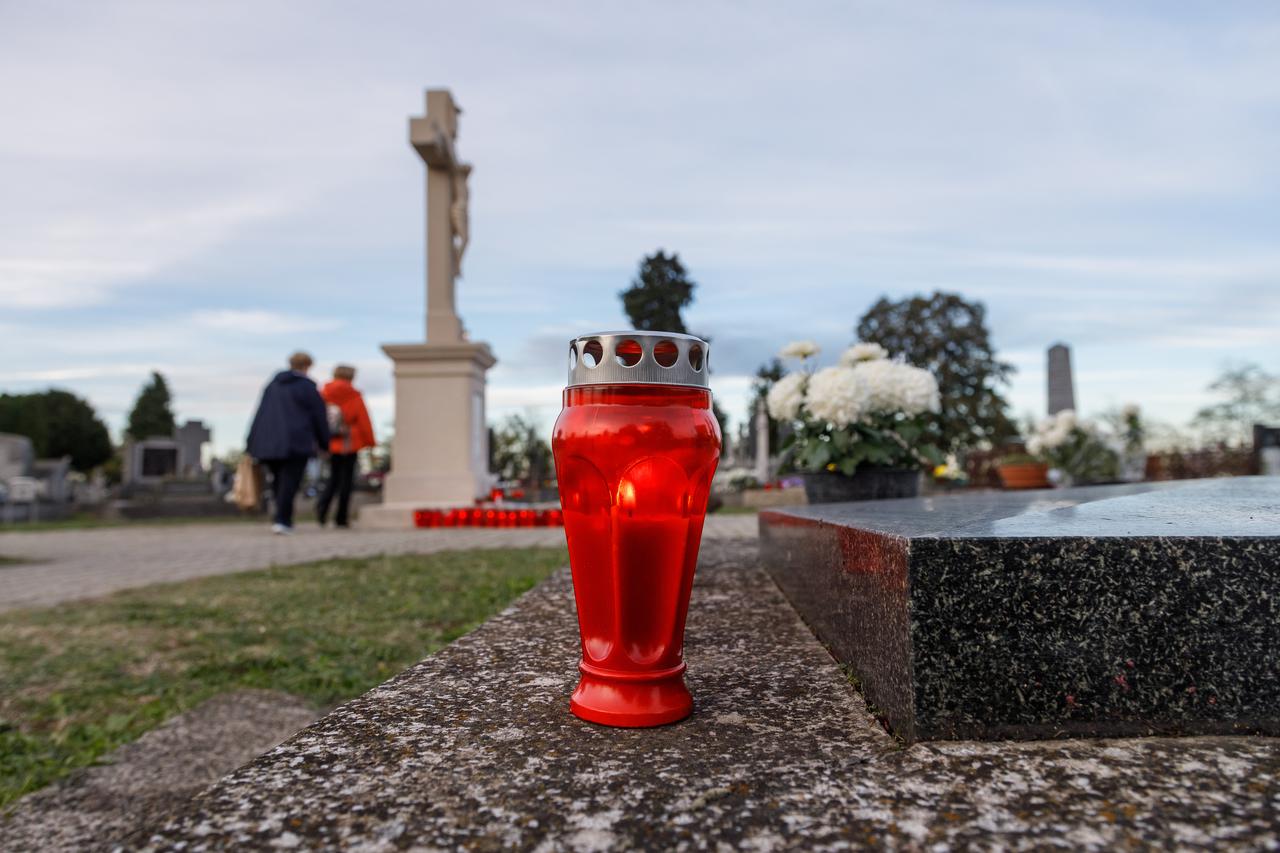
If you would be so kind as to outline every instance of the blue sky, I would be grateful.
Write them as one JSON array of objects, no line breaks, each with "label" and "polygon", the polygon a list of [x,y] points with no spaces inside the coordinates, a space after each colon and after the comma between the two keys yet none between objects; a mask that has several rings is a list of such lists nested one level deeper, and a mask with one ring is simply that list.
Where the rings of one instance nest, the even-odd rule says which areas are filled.
[{"label": "blue sky", "polygon": [[378,345],[423,338],[422,165],[407,143],[407,117],[421,113],[426,86],[450,86],[464,110],[459,151],[472,162],[472,238],[457,301],[473,338],[490,341],[501,362],[490,374],[490,414],[529,410],[548,423],[558,410],[566,339],[624,323],[618,298],[641,256],[659,247],[678,251],[700,287],[687,324],[713,338],[714,389],[731,415],[741,415],[751,372],[788,339],[816,338],[832,359],[875,298],[949,288],[986,302],[996,347],[1019,368],[1008,393],[1018,413],[1044,408],[1044,348],[1059,338],[1074,346],[1079,406],[1088,414],[1133,400],[1158,419],[1182,423],[1206,400],[1204,388],[1227,362],[1255,361],[1280,370],[1280,6],[1267,3],[704,3],[696,4],[4,3],[0,17],[0,390],[65,387],[89,397],[116,431],[152,367],[170,377],[179,416],[211,421],[219,451],[238,446],[262,383],[295,347],[313,351],[323,375],[339,359],[356,364],[380,426],[392,418],[390,368]]}]

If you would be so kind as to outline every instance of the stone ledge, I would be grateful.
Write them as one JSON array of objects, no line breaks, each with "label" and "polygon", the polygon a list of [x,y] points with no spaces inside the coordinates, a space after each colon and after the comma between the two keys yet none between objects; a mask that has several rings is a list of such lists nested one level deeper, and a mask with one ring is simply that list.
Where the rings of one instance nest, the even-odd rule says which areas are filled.
[{"label": "stone ledge", "polygon": [[821,639],[861,677],[867,695],[898,733],[909,740],[972,737],[1023,737],[1280,732],[1280,478],[1243,478],[1173,484],[976,495],[831,505],[762,513],[760,521],[764,560],[780,586]]},{"label": "stone ledge", "polygon": [[561,572],[475,632],[330,715],[199,795],[182,813],[139,836],[150,849],[202,850],[293,846],[310,849],[448,848],[568,850],[754,848],[834,849],[872,844],[897,847],[933,844],[1116,846],[1122,844],[1274,844],[1280,755],[1273,741],[1259,738],[920,745],[903,749],[875,723],[836,665],[755,563],[751,542],[706,543],[693,598],[686,654],[697,708],[690,720],[657,730],[615,730],[580,722],[566,711],[578,649],[568,572]]}]

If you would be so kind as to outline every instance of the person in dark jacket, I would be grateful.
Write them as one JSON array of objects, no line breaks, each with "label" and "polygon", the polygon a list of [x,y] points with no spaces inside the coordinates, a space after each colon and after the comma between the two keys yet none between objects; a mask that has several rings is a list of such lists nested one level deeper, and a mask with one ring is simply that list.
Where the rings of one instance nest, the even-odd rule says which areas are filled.
[{"label": "person in dark jacket", "polygon": [[313,361],[306,352],[297,352],[289,358],[290,369],[276,374],[264,391],[248,435],[247,450],[251,457],[266,465],[271,474],[275,509],[272,531],[277,534],[293,533],[293,504],[309,459],[317,455],[318,450],[327,449],[330,439],[325,404],[314,382],[306,375]]}]

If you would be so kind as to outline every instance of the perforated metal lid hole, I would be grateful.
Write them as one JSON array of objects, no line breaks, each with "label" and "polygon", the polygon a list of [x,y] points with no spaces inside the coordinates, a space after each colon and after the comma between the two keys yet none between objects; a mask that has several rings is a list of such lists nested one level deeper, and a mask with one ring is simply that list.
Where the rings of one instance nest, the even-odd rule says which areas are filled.
[{"label": "perforated metal lid hole", "polygon": [[671,368],[676,364],[679,354],[677,346],[673,341],[667,340],[661,340],[654,346],[654,359],[661,366],[665,368]]},{"label": "perforated metal lid hole", "polygon": [[643,355],[643,350],[639,342],[634,339],[627,338],[621,341],[615,346],[615,357],[618,363],[624,367],[630,368],[639,363]]}]

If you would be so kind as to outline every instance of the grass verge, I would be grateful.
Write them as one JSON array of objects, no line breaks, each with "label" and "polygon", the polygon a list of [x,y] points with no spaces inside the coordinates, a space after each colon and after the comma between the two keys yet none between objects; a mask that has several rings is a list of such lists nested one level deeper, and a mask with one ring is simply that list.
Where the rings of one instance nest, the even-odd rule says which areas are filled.
[{"label": "grass verge", "polygon": [[0,807],[78,768],[217,693],[243,687],[274,689],[304,697],[322,708],[358,695],[470,630],[567,561],[563,549],[506,549],[337,560],[214,577],[121,592],[99,601],[0,614]]},{"label": "grass verge", "polygon": [[[247,523],[268,524],[268,517],[264,514],[248,514],[162,517],[141,519],[103,518],[89,514],[78,514],[67,518],[47,521],[17,522],[0,524],[0,533],[17,533],[106,528],[154,526],[167,526],[197,524],[230,524]],[[299,513],[300,519],[314,519],[314,515]]]}]

